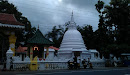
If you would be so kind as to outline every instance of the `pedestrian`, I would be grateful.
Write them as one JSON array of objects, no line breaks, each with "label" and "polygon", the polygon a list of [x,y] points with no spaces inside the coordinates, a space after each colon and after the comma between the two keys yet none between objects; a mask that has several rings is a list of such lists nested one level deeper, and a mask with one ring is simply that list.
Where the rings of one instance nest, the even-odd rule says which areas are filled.
[{"label": "pedestrian", "polygon": [[88,57],[88,65],[90,63],[90,59]]},{"label": "pedestrian", "polygon": [[74,67],[74,69],[77,69],[77,62],[75,61],[73,61]]},{"label": "pedestrian", "polygon": [[69,59],[68,63],[68,67],[69,69],[73,69],[73,64]]},{"label": "pedestrian", "polygon": [[82,63],[84,67],[85,70],[87,66],[85,58],[82,62]]},{"label": "pedestrian", "polygon": [[68,62],[68,67],[70,70],[70,59]]},{"label": "pedestrian", "polygon": [[77,56],[75,56],[74,59],[73,64],[74,62],[74,68],[77,69]]},{"label": "pedestrian", "polygon": [[73,69],[74,67],[74,63],[72,62],[70,62],[70,69]]},{"label": "pedestrian", "polygon": [[90,67],[88,68],[93,69],[92,63],[90,61],[89,66]]},{"label": "pedestrian", "polygon": [[114,66],[117,67],[117,64],[115,60],[114,62]]},{"label": "pedestrian", "polygon": [[80,59],[78,59],[77,62],[77,68],[80,69]]},{"label": "pedestrian", "polygon": [[87,65],[90,66],[90,59],[88,57]]}]

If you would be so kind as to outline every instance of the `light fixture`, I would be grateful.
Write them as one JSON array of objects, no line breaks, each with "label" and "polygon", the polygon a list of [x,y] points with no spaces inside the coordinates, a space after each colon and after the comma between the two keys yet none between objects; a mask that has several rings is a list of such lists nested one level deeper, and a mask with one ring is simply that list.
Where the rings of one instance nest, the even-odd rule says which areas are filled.
[{"label": "light fixture", "polygon": [[39,51],[39,48],[36,46],[34,46],[33,49],[35,52],[36,50]]}]

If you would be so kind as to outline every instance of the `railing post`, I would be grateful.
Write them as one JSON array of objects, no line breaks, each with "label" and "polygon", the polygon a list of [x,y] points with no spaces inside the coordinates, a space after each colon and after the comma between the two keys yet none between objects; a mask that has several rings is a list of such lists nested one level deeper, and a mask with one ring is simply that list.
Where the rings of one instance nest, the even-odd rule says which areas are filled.
[{"label": "railing post", "polygon": [[[9,70],[10,68],[10,67],[11,63],[10,65],[11,60],[9,59],[13,56],[13,52],[10,47],[9,49],[6,53],[7,60],[6,61],[6,69]],[[13,63],[12,62],[12,64],[13,64]]]}]

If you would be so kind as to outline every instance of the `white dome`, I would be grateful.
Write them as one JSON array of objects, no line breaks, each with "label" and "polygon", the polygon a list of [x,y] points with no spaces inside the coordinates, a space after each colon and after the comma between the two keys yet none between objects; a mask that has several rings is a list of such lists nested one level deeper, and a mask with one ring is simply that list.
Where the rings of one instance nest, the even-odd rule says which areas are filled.
[{"label": "white dome", "polygon": [[82,37],[79,31],[75,29],[71,30],[70,29],[67,31],[66,32],[64,35],[63,42],[61,43],[72,41],[76,42],[77,41],[82,41],[83,43]]},{"label": "white dome", "polygon": [[67,31],[66,32],[64,35],[61,46],[60,45],[60,50],[64,49],[65,47],[66,49],[70,48],[74,50],[75,49],[79,49],[83,48],[86,49],[85,44],[84,46],[84,42],[81,35],[79,31],[75,29],[71,30],[70,29]]},{"label": "white dome", "polygon": [[76,29],[76,25],[73,19],[73,14],[70,22],[70,25],[68,26],[68,30],[65,32],[62,42],[60,46],[60,48],[59,52],[64,51],[71,51],[69,52],[76,51],[87,51],[85,45],[84,46],[84,41],[83,41],[81,33]]}]

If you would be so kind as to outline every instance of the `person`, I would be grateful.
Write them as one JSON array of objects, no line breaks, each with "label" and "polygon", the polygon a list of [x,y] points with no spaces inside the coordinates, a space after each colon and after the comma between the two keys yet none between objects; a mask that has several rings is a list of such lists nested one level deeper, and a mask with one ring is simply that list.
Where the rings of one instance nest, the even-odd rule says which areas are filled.
[{"label": "person", "polygon": [[77,68],[80,69],[80,59],[78,59],[77,62]]},{"label": "person", "polygon": [[74,64],[73,63],[73,62],[69,60],[68,63],[68,67],[69,69],[73,69]]},{"label": "person", "polygon": [[74,67],[74,63],[72,62],[70,62],[70,69],[73,69]]},{"label": "person", "polygon": [[72,59],[74,59],[73,63],[74,65],[74,69],[77,69],[77,56],[76,56]]},{"label": "person", "polygon": [[85,58],[82,62],[82,63],[84,67],[85,70],[87,66]]},{"label": "person", "polygon": [[114,66],[117,67],[117,64],[114,60]]},{"label": "person", "polygon": [[90,66],[90,59],[88,57],[87,65]]},{"label": "person", "polygon": [[70,59],[68,62],[68,68],[71,69],[72,69],[72,65],[71,67],[72,64],[70,63]]},{"label": "person", "polygon": [[90,61],[89,66],[90,67],[88,68],[93,69],[92,63]]},{"label": "person", "polygon": [[70,59],[68,62],[68,67],[70,70]]},{"label": "person", "polygon": [[88,65],[90,63],[90,59],[88,57]]}]

